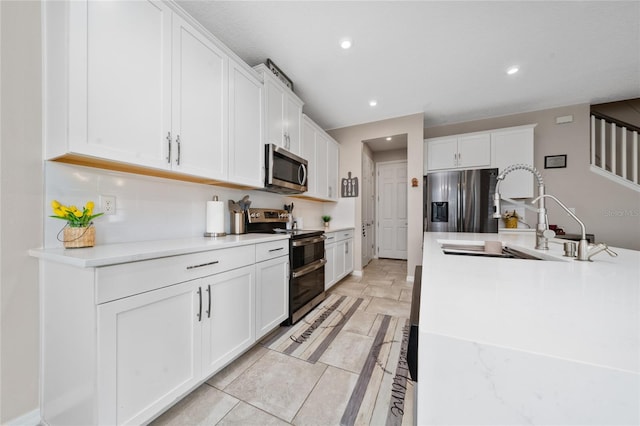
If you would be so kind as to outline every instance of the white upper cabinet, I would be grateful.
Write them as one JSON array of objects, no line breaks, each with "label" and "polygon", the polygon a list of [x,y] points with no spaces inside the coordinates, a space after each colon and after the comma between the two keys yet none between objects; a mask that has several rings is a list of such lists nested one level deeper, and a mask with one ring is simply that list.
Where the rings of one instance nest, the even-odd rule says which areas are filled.
[{"label": "white upper cabinet", "polygon": [[[218,181],[262,188],[263,129],[262,114],[263,103],[262,85],[253,69],[230,58],[233,54],[210,34],[169,2],[153,1],[78,1],[43,2],[44,38],[45,158],[101,167],[207,182]],[[237,157],[237,148],[243,152],[243,162]]]},{"label": "white upper cabinet", "polygon": [[263,75],[265,92],[265,124],[266,142],[280,146],[296,155],[300,155],[301,147],[300,143],[301,137],[301,132],[302,112],[303,102],[288,88],[283,85],[263,63],[254,68]]},{"label": "white upper cabinet", "polygon": [[[425,140],[424,159],[424,172],[457,169],[498,168],[500,173],[508,166],[514,164],[534,165],[534,129],[536,124],[526,125],[474,133],[434,138]],[[529,173],[519,173],[515,172],[500,183],[500,191],[502,196],[506,198],[533,198],[534,190],[533,180]]]},{"label": "white upper cabinet", "polygon": [[302,129],[301,156],[309,161],[308,170],[308,191],[303,195],[322,200],[335,201],[339,198],[338,177],[339,151],[339,145],[323,130],[307,116],[303,114]]},{"label": "white upper cabinet", "polygon": [[307,172],[308,180],[308,188],[305,195],[314,197],[317,196],[317,190],[318,186],[317,177],[317,172],[318,166],[316,158],[316,137],[317,131],[313,122],[305,115],[303,115],[302,124],[301,152],[300,156],[308,161]]},{"label": "white upper cabinet", "polygon": [[74,153],[159,168],[168,168],[168,143],[166,138],[171,126],[171,32],[172,12],[164,3],[143,1],[95,2],[45,2],[45,73],[46,157],[51,158],[70,153]]},{"label": "white upper cabinet", "polygon": [[258,79],[234,61],[230,59],[229,74],[229,170],[229,180],[236,183],[256,187],[264,187],[264,150],[263,127],[263,85]]},{"label": "white upper cabinet", "polygon": [[425,171],[429,171],[461,168],[459,169],[477,168],[490,165],[491,157],[491,141],[489,133],[481,134],[464,135],[430,139],[426,140],[425,145]]},{"label": "white upper cabinet", "polygon": [[[534,130],[535,124],[499,130],[491,132],[492,156],[492,167],[497,167],[501,173],[508,165],[518,164],[523,164],[534,165]],[[517,171],[510,174],[500,184],[500,192],[503,198],[532,198],[534,195],[534,180],[530,173]]]},{"label": "white upper cabinet", "polygon": [[173,146],[171,156],[173,169],[180,172],[215,179],[226,179],[228,172],[228,95],[227,86],[228,60],[226,55],[209,40],[178,16],[173,15],[173,64],[172,68],[173,94],[172,132]]},{"label": "white upper cabinet", "polygon": [[327,148],[327,162],[328,196],[329,200],[337,201],[339,196],[339,179],[338,175],[339,153],[339,146],[333,139],[329,138]]}]

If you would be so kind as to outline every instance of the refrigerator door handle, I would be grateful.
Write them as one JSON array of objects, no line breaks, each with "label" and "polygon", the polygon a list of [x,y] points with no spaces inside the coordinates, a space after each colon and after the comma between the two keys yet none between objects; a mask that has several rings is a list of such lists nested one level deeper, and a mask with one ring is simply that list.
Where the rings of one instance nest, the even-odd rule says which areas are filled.
[{"label": "refrigerator door handle", "polygon": [[457,215],[456,232],[463,232],[463,206],[462,183],[460,179],[457,184]]}]

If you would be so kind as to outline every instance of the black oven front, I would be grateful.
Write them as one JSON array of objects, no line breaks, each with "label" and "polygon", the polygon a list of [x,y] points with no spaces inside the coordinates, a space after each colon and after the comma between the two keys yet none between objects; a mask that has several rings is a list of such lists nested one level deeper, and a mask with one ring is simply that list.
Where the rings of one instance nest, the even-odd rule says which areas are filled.
[{"label": "black oven front", "polygon": [[325,274],[324,267],[326,263],[324,243],[326,237],[320,232],[309,236],[301,235],[293,235],[290,244],[290,316],[285,323],[289,325],[295,323],[325,298],[324,288]]}]

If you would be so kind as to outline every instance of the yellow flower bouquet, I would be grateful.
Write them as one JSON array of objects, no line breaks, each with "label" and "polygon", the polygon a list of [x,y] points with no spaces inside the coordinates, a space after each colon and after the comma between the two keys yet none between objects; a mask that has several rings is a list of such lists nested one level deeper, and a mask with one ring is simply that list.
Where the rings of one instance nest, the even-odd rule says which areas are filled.
[{"label": "yellow flower bouquet", "polygon": [[[64,220],[68,223],[65,226],[58,234],[58,240],[60,241],[64,243],[65,248],[72,248],[91,247],[95,245],[95,229],[92,220],[104,214],[105,213],[93,213],[94,203],[90,200],[81,210],[73,205],[67,206],[63,205],[54,199],[51,203],[54,215],[49,217]],[[64,238],[60,240],[60,234],[63,232]]]},{"label": "yellow flower bouquet", "polygon": [[90,225],[92,220],[93,219],[102,215],[102,213],[93,214],[94,202],[90,201],[81,209],[79,209],[74,205],[67,206],[60,204],[57,200],[53,200],[51,203],[54,215],[50,216],[50,217],[67,221],[69,227],[86,227]]}]

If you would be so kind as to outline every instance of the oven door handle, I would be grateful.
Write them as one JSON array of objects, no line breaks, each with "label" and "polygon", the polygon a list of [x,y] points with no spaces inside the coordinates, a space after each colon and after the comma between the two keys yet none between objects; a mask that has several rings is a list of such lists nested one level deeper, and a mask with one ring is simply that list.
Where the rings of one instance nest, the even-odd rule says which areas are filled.
[{"label": "oven door handle", "polygon": [[304,246],[306,245],[318,243],[323,241],[327,239],[325,235],[321,235],[321,236],[302,239],[292,241],[291,244],[294,247]]},{"label": "oven door handle", "polygon": [[299,277],[307,274],[323,267],[327,262],[328,261],[324,258],[303,267],[297,270],[292,273],[292,278],[297,278]]}]

